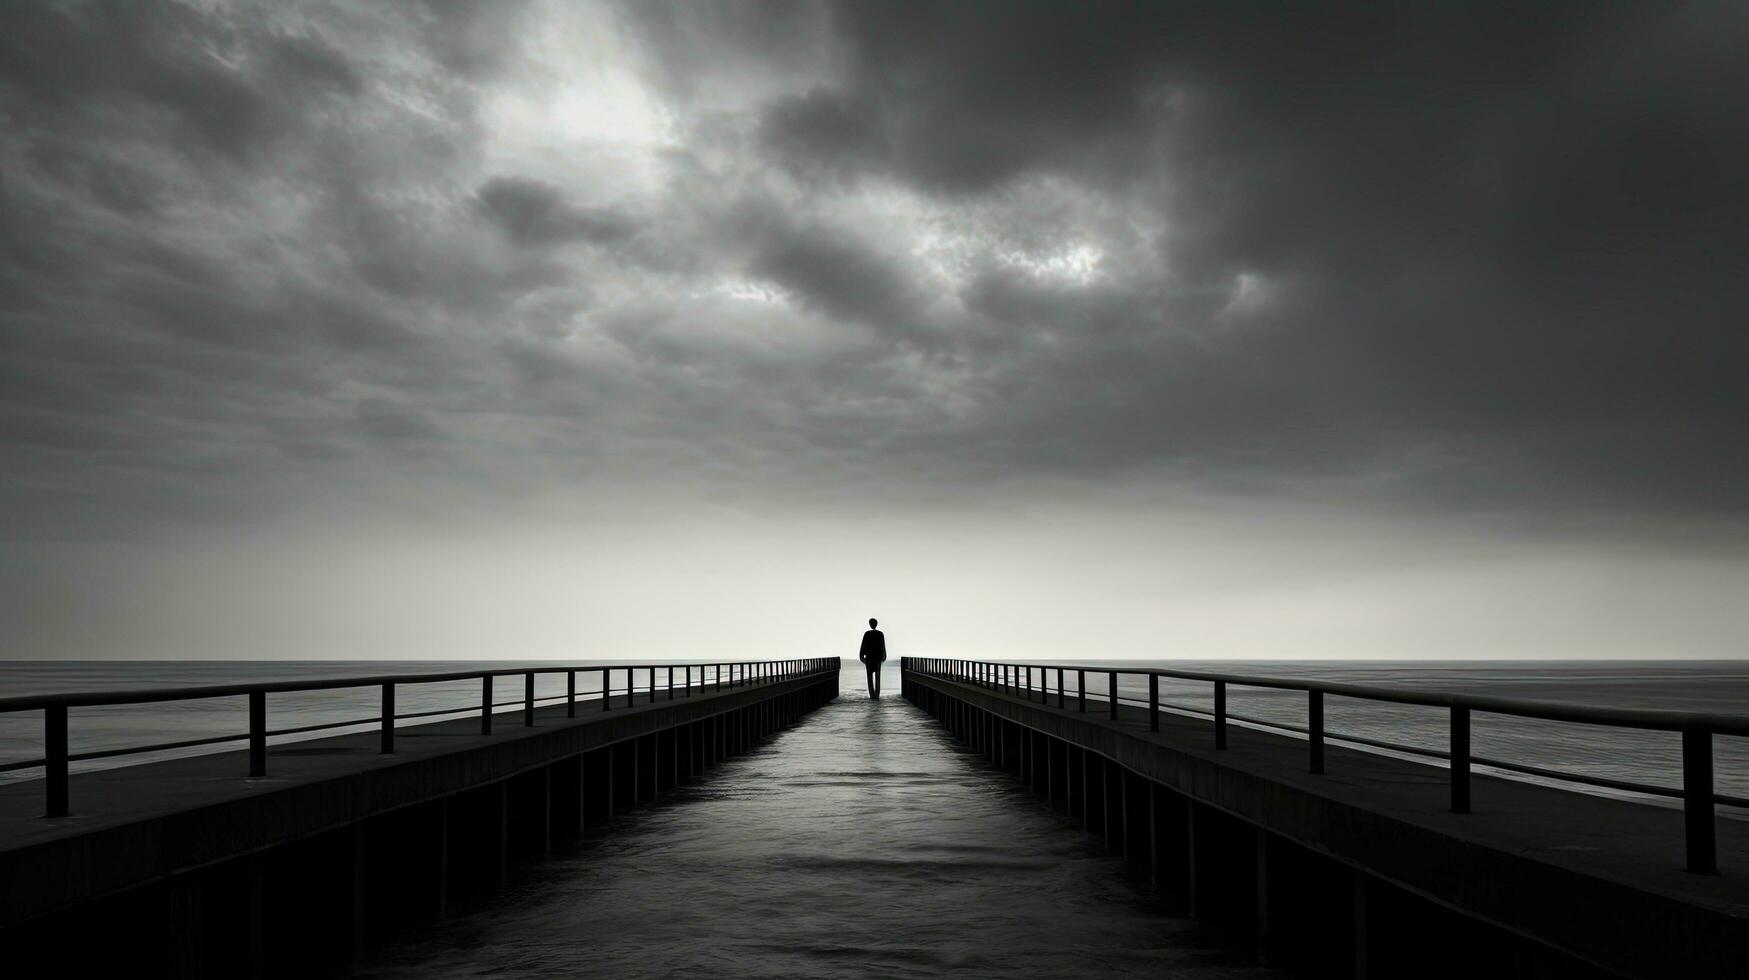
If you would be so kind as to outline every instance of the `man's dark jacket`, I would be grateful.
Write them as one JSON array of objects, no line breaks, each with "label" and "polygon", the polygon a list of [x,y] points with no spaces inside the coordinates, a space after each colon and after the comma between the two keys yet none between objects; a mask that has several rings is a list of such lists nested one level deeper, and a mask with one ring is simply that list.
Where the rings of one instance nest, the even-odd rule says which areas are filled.
[{"label": "man's dark jacket", "polygon": [[886,653],[884,641],[884,635],[879,629],[871,629],[866,631],[863,637],[859,654],[859,659],[867,665],[874,666],[878,665],[886,660]]}]

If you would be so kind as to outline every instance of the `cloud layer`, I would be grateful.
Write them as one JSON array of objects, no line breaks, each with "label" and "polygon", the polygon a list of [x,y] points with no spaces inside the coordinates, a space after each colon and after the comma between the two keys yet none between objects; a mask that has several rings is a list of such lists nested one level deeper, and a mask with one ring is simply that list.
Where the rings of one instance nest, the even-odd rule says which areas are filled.
[{"label": "cloud layer", "polygon": [[11,542],[110,540],[275,522],[416,520],[460,514],[602,516],[701,505],[754,514],[1079,499],[1111,494],[1178,507],[1212,500],[1534,524],[1583,516],[1631,539],[1682,524],[1739,536],[1749,504],[1749,401],[1741,393],[1749,287],[1749,17],[1740,5],[1458,5],[731,3],[130,3],[7,4],[0,22],[0,507]]}]

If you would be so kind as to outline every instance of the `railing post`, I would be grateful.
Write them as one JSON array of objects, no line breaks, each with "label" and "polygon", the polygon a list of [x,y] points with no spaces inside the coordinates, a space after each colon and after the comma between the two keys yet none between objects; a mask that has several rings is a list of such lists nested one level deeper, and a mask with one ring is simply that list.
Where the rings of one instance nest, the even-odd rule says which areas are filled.
[{"label": "railing post", "polygon": [[1149,673],[1149,723],[1150,731],[1159,731],[1159,678],[1157,674]]},{"label": "railing post", "polygon": [[1086,712],[1086,674],[1085,669],[1078,669],[1078,711],[1082,713]]},{"label": "railing post", "polygon": [[1118,717],[1118,671],[1109,671],[1108,677],[1109,718],[1115,721]]},{"label": "railing post", "polygon": [[1057,669],[1057,705],[1058,709],[1062,709],[1065,703],[1064,696],[1064,668],[1059,666]]},{"label": "railing post", "polygon": [[535,721],[535,698],[534,694],[535,682],[535,675],[532,671],[525,674],[525,716],[524,721],[525,727],[534,727]]},{"label": "railing post", "polygon": [[395,685],[391,682],[381,684],[381,720],[380,753],[385,754],[393,754],[395,750],[394,744],[395,734]]},{"label": "railing post", "polygon": [[1470,744],[1471,740],[1470,709],[1466,706],[1454,704],[1451,709],[1449,767],[1451,787],[1451,813],[1467,814],[1471,811],[1470,774]]},{"label": "railing post", "polygon": [[481,735],[492,735],[493,691],[493,678],[491,674],[484,674],[482,678],[482,694]]},{"label": "railing post", "polygon": [[1684,813],[1686,838],[1687,870],[1692,873],[1711,875],[1717,873],[1713,782],[1712,733],[1706,727],[1690,726],[1682,730]]},{"label": "railing post", "polygon": [[611,668],[604,667],[601,672],[602,674],[602,711],[609,711],[611,698]]},{"label": "railing post", "polygon": [[51,818],[68,816],[70,812],[68,768],[69,764],[68,729],[68,711],[66,705],[51,705],[44,708],[45,784],[45,817]]},{"label": "railing post", "polygon": [[648,667],[649,679],[649,695],[648,702],[653,703],[657,700],[656,696],[655,677],[656,677],[655,666]]},{"label": "railing post", "polygon": [[667,700],[674,700],[674,667],[670,664],[667,668]]},{"label": "railing post", "polygon": [[575,717],[575,699],[576,671],[571,670],[567,672],[567,717]]},{"label": "railing post", "polygon": [[1215,746],[1217,750],[1223,750],[1227,748],[1226,703],[1226,681],[1214,681],[1214,704]]},{"label": "railing post", "polygon": [[1314,690],[1308,692],[1308,718],[1307,722],[1309,753],[1309,771],[1314,774],[1324,774],[1325,768],[1324,708],[1323,692]]},{"label": "railing post", "polygon": [[266,775],[266,705],[264,691],[251,691],[248,696],[250,722],[249,735],[249,753],[250,765],[249,776],[254,777],[262,777]]},{"label": "railing post", "polygon": [[[691,670],[691,665],[685,665],[686,672],[684,690],[684,697],[690,697],[692,685]],[[701,669],[701,679],[702,677],[702,667]]]}]

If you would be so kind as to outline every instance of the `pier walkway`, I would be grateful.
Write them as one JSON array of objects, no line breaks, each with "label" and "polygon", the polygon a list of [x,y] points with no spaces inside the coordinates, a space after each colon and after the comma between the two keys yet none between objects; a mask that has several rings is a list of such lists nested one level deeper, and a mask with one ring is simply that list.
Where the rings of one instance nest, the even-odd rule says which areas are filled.
[{"label": "pier walkway", "polygon": [[896,695],[897,671],[891,671],[889,693],[876,703],[863,696],[860,664],[849,662],[839,700],[703,778],[621,818],[610,831],[562,848],[551,861],[532,867],[496,900],[459,913],[437,927],[404,934],[366,955],[354,973],[370,980],[459,980],[471,977],[594,976],[641,980],[669,977],[924,978],[1178,978],[1182,980],[1286,980],[1290,975],[1264,966],[1226,930],[1166,910],[1146,880],[1060,812],[1056,814]]}]

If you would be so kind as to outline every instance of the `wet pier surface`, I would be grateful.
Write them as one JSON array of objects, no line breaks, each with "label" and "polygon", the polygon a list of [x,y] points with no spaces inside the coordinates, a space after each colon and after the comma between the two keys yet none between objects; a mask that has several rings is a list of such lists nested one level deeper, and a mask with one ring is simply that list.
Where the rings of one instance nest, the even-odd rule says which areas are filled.
[{"label": "wet pier surface", "polygon": [[841,697],[775,738],[646,807],[621,815],[615,827],[523,871],[497,899],[389,941],[359,962],[354,975],[374,978],[510,976],[921,976],[1083,977],[1096,968],[1102,976],[1275,977],[1227,935],[1171,913],[1101,842],[959,744],[927,715],[898,698],[894,677],[882,702],[868,702],[847,674]]}]

